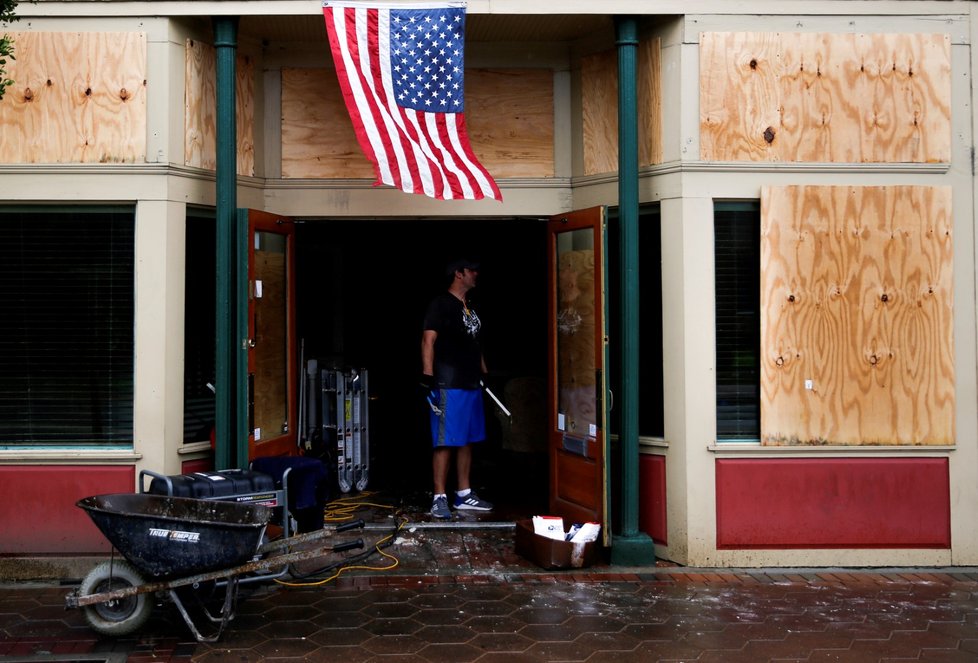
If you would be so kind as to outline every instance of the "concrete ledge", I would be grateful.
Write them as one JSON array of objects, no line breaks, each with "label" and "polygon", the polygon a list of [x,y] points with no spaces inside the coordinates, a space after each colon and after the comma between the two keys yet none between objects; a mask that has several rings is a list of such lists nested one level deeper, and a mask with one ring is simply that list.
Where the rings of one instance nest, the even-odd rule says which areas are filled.
[{"label": "concrete ledge", "polygon": [[99,555],[66,557],[54,556],[15,557],[0,557],[0,582],[40,582],[48,584],[68,584],[80,581],[98,563],[109,558],[108,555],[100,556]]}]

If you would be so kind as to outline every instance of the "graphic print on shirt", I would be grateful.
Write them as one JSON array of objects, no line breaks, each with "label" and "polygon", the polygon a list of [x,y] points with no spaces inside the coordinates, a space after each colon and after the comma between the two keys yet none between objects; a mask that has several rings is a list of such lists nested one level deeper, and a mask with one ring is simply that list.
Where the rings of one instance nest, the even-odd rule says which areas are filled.
[{"label": "graphic print on shirt", "polygon": [[471,310],[467,306],[463,306],[463,324],[468,334],[474,338],[477,336],[481,328],[481,321],[475,311]]}]

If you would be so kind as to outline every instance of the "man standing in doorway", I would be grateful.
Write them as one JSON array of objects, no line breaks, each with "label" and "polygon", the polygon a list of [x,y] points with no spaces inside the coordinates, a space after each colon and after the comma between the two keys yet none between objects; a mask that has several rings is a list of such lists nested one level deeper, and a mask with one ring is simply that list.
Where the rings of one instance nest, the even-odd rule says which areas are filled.
[{"label": "man standing in doorway", "polygon": [[422,369],[421,384],[431,408],[431,430],[433,445],[433,471],[434,495],[431,511],[432,517],[448,520],[452,516],[446,492],[448,474],[453,448],[456,458],[457,490],[452,502],[454,509],[484,511],[492,510],[492,504],[479,498],[471,488],[472,444],[485,440],[485,419],[481,389],[483,376],[487,371],[481,345],[481,321],[468,302],[468,292],[476,286],[479,265],[472,260],[462,259],[451,262],[446,269],[446,277],[450,283],[447,291],[437,296],[429,305],[425,315],[422,342]]}]

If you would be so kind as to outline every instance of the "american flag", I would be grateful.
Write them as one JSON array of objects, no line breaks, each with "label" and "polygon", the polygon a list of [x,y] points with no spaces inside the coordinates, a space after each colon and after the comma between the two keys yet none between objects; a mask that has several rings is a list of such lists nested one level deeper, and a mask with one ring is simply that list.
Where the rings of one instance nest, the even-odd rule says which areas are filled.
[{"label": "american flag", "polygon": [[338,79],[360,146],[374,164],[378,183],[389,184],[406,192],[422,194],[439,199],[502,199],[498,186],[474,155],[466,131],[463,88],[465,3],[409,5],[381,5],[352,2],[323,2],[323,11]]}]

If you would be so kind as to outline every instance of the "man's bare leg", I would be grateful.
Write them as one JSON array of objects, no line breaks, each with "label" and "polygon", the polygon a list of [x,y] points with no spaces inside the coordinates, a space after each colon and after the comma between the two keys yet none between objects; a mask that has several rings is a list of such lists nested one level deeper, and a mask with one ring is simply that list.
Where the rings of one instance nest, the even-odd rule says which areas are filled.
[{"label": "man's bare leg", "polygon": [[456,468],[458,480],[457,490],[461,491],[470,488],[470,473],[472,462],[472,448],[469,444],[458,448],[456,460]]},{"label": "man's bare leg", "polygon": [[435,495],[446,493],[447,477],[451,454],[451,448],[445,447],[438,447],[433,450],[432,465],[433,472],[434,492]]}]

